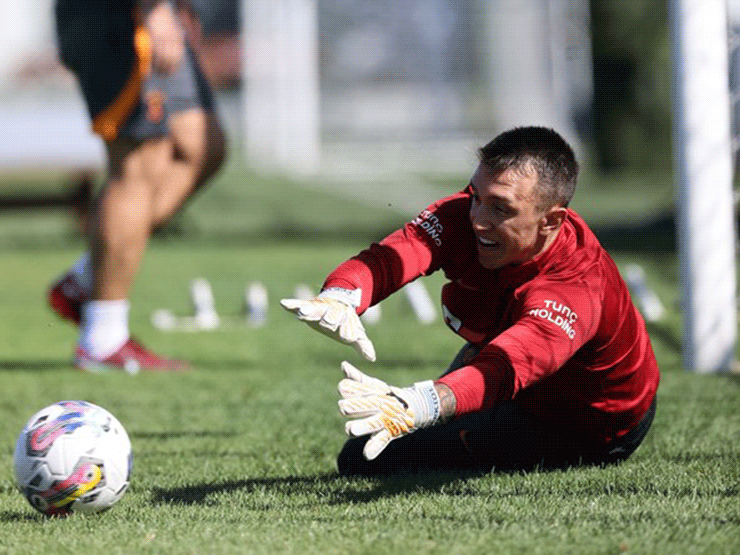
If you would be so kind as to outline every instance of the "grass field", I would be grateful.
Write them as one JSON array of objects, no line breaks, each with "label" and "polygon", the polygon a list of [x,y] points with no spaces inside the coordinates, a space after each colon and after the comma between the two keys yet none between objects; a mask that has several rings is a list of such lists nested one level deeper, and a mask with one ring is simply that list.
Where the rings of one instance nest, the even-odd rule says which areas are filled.
[{"label": "grass field", "polygon": [[[0,223],[0,292],[3,312],[0,343],[0,553],[213,554],[513,554],[736,554],[740,552],[740,382],[738,375],[699,376],[680,370],[680,324],[672,234],[654,217],[666,203],[666,181],[623,179],[584,186],[575,206],[595,223],[618,263],[640,262],[669,310],[665,320],[649,328],[663,373],[656,421],[643,446],[621,467],[467,477],[440,474],[392,480],[345,479],[337,476],[334,459],[345,438],[336,405],[340,361],[346,358],[365,370],[399,385],[436,376],[463,344],[440,323],[421,327],[400,295],[384,301],[382,324],[367,328],[379,354],[376,364],[362,362],[352,351],[307,329],[278,307],[276,300],[291,295],[297,282],[318,288],[325,274],[339,262],[403,222],[406,216],[378,207],[361,206],[336,195],[255,177],[231,166],[167,233],[154,238],[132,296],[132,332],[153,348],[192,361],[197,370],[181,375],[87,375],[71,369],[70,360],[76,332],[45,308],[46,285],[77,257],[84,245],[62,212],[3,214]],[[85,399],[107,408],[121,420],[131,437],[136,458],[131,489],[116,507],[102,515],[47,519],[34,512],[13,486],[12,455],[16,434],[34,411],[60,399]],[[189,313],[188,284],[200,275],[213,285],[218,311],[232,321],[230,328],[198,333],[163,333],[149,325],[149,313],[158,307]],[[238,322],[245,283],[256,279],[266,284],[271,301],[268,325],[254,330]],[[434,275],[424,282],[435,297],[443,278]],[[456,189],[449,183],[436,183],[440,191]],[[616,220],[625,211],[635,217]]]}]

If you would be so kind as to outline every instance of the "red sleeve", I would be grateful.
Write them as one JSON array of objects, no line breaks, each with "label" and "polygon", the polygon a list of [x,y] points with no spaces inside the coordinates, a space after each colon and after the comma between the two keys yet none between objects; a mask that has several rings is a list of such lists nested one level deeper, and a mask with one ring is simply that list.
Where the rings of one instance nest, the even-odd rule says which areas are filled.
[{"label": "red sleeve", "polygon": [[433,203],[416,218],[378,243],[374,243],[367,249],[338,266],[325,280],[323,288],[338,287],[351,289],[362,288],[363,294],[358,313],[364,312],[368,307],[381,301],[408,283],[423,275],[428,275],[441,268],[453,252],[461,223],[466,222],[469,203],[469,194],[462,192]]},{"label": "red sleeve", "polygon": [[556,283],[525,294],[516,308],[515,323],[488,343],[470,364],[448,374],[437,381],[449,386],[457,398],[457,415],[492,407],[498,401],[511,398],[520,390],[543,379],[560,369],[595,333],[601,314],[600,291],[582,281],[574,283]]}]

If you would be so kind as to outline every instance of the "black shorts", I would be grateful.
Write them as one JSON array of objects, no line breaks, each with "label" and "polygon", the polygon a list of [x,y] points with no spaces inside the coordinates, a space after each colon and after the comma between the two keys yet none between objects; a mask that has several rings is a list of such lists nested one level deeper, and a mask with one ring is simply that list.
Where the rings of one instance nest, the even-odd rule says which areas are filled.
[{"label": "black shorts", "polygon": [[214,109],[213,93],[198,64],[193,52],[188,47],[183,62],[172,75],[162,75],[151,70],[151,54],[148,37],[142,28],[137,29],[132,6],[133,2],[97,0],[93,2],[81,2],[73,0],[59,0],[56,5],[56,19],[60,59],[75,73],[93,122],[93,130],[107,140],[122,136],[138,140],[166,135],[169,131],[169,115],[192,108]]},{"label": "black shorts", "polygon": [[[530,414],[516,401],[505,401],[488,410],[468,414],[444,424],[422,429],[391,442],[374,461],[366,461],[362,453],[367,437],[348,439],[338,458],[338,468],[342,475],[378,475],[435,470],[483,472],[498,471],[527,471],[535,469],[559,469],[584,465],[606,465],[620,462],[627,459],[641,443],[650,428],[656,409],[656,399],[635,427],[626,434],[605,445],[585,443],[551,428]],[[477,350],[472,345],[466,345],[451,364],[448,372],[469,361]]]}]

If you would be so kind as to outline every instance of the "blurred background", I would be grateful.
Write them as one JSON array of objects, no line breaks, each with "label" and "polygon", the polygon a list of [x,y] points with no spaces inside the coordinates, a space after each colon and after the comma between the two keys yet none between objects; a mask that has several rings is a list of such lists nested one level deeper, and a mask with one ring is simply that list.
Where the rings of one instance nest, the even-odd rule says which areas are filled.
[{"label": "blurred background", "polygon": [[[280,2],[229,0],[183,0],[199,16],[200,26],[193,34],[207,74],[219,92],[222,115],[235,144],[235,152],[256,167],[272,160],[272,171],[308,173],[422,166],[431,171],[469,171],[472,149],[510,125],[533,122],[554,126],[578,146],[584,161],[605,172],[667,170],[670,166],[670,56],[665,0],[537,0],[284,0]],[[68,165],[95,166],[101,149],[89,132],[86,115],[72,79],[57,62],[51,0],[28,0],[20,4],[0,0],[3,11],[0,33],[0,171],[25,166],[50,167],[61,161]],[[293,144],[290,154],[273,156],[281,139]],[[280,124],[285,111],[297,122]]]},{"label": "blurred background", "polygon": [[[375,204],[385,204],[407,216],[439,196],[440,184],[463,186],[476,162],[475,149],[503,130],[517,124],[552,125],[575,145],[584,171],[575,205],[592,224],[650,222],[670,227],[674,207],[670,30],[667,0],[266,0],[179,0],[189,16],[188,30],[203,66],[218,95],[221,117],[230,137],[230,162],[253,174],[291,178]],[[0,1],[0,210],[70,206],[83,215],[104,170],[101,141],[91,133],[89,119],[73,78],[58,62],[51,0]],[[740,89],[740,0],[728,0],[731,101],[733,105],[733,154],[738,150],[737,100]],[[624,191],[633,190],[638,198],[630,200]]]}]

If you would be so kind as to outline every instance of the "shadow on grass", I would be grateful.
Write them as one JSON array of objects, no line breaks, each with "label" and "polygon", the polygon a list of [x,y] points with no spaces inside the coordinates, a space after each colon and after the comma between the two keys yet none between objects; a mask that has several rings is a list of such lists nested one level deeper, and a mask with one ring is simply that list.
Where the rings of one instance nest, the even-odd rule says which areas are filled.
[{"label": "shadow on grass", "polygon": [[[207,499],[210,495],[237,491],[249,493],[264,489],[269,493],[282,493],[293,495],[302,492],[308,494],[314,499],[326,499],[328,504],[335,505],[354,503],[368,503],[382,498],[413,493],[434,493],[444,489],[445,493],[452,495],[474,494],[469,489],[462,487],[463,480],[488,475],[484,473],[473,473],[428,472],[418,474],[380,478],[345,478],[336,473],[325,474],[314,476],[292,476],[272,478],[257,478],[206,484],[198,484],[168,489],[156,488],[151,501],[155,505],[196,505],[208,503]],[[459,488],[449,485],[459,481]]]},{"label": "shadow on grass", "polygon": [[[34,371],[38,372],[74,369],[74,364],[70,359],[58,360],[11,359],[0,359],[0,371]],[[228,359],[224,358],[214,359],[199,358],[188,360],[193,368],[192,372],[215,369],[219,370],[242,371],[262,370],[264,368],[256,364],[254,360],[244,359]]]},{"label": "shadow on grass", "polygon": [[0,371],[5,370],[11,371],[15,370],[34,371],[54,371],[64,369],[69,369],[73,367],[73,363],[70,359],[58,360],[9,359],[0,359]]},{"label": "shadow on grass", "polygon": [[38,523],[49,519],[46,517],[40,513],[32,512],[4,511],[0,511],[0,523],[5,523],[29,522]]},{"label": "shadow on grass", "polygon": [[287,490],[299,487],[303,490],[333,482],[339,476],[325,475],[313,477],[257,478],[213,483],[197,484],[168,489],[162,488],[155,488],[152,499],[153,505],[195,505],[204,504],[208,495],[238,491],[252,492],[259,489],[278,490]]},{"label": "shadow on grass", "polygon": [[183,430],[179,431],[153,432],[130,432],[129,434],[132,438],[143,439],[149,439],[164,440],[185,438],[206,437],[221,437],[226,438],[233,437],[240,434],[234,431],[218,430]]}]

